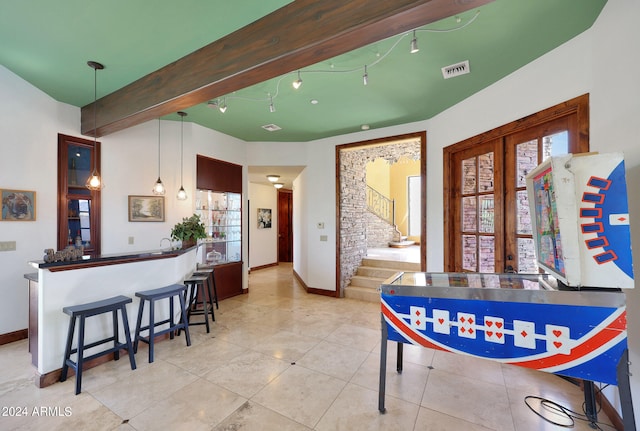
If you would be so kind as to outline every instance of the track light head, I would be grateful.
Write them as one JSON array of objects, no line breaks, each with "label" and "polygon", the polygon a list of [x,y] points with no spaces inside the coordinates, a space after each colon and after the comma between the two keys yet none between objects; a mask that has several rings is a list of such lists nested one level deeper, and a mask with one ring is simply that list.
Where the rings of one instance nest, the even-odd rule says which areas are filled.
[{"label": "track light head", "polygon": [[419,52],[419,49],[417,41],[416,32],[414,29],[413,33],[413,37],[411,41],[410,48],[410,53],[413,54]]},{"label": "track light head", "polygon": [[364,68],[363,81],[363,85],[368,85],[368,78],[367,65],[365,65]]},{"label": "track light head", "polygon": [[298,69],[298,76],[297,80],[292,83],[294,89],[296,89],[296,90],[300,88],[302,84],[302,80],[300,75],[300,71]]}]

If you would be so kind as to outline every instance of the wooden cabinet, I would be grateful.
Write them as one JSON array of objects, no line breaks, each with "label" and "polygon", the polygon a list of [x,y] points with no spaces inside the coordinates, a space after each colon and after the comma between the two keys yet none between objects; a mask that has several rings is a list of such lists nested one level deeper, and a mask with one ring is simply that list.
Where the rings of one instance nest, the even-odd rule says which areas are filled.
[{"label": "wooden cabinet", "polygon": [[84,246],[85,254],[95,256],[100,255],[100,191],[91,191],[84,185],[93,171],[94,164],[100,165],[100,143],[80,138],[59,134],[58,139],[58,222],[57,249],[62,250],[70,245],[77,246]]},{"label": "wooden cabinet", "polygon": [[195,213],[199,214],[206,228],[207,238],[201,241],[203,246],[202,263],[215,265],[214,275],[216,280],[216,287],[219,299],[223,299],[243,293],[242,222],[242,166],[198,155],[197,160],[197,188],[195,202]]}]

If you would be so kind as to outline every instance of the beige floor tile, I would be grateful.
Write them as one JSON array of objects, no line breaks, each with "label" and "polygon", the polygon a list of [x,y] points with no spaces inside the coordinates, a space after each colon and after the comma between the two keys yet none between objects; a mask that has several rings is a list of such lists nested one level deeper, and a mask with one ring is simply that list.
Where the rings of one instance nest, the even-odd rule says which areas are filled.
[{"label": "beige floor tile", "polygon": [[264,407],[250,401],[247,401],[237,410],[220,424],[213,428],[213,431],[243,431],[266,430],[289,431],[309,431],[312,429],[305,426]]},{"label": "beige floor tile", "polygon": [[275,379],[253,397],[252,400],[293,420],[309,427],[313,428],[344,387],[346,382],[327,375],[310,370],[297,365],[291,367]]},{"label": "beige floor tile", "polygon": [[433,360],[432,366],[436,369],[482,381],[499,385],[504,385],[504,381],[501,364],[497,362],[488,360],[475,358],[470,356],[441,351],[436,351]]},{"label": "beige floor tile", "polygon": [[137,430],[141,431],[170,430],[182,430],[189,431],[210,430],[245,403],[246,399],[234,393],[205,380],[199,379],[181,388],[167,397],[154,403],[141,413],[130,419],[129,424]]},{"label": "beige floor tile", "polygon": [[431,370],[422,400],[421,406],[498,431],[513,431],[514,427],[509,408],[509,399],[504,385],[497,385],[438,370]]},{"label": "beige floor tile", "polygon": [[[388,360],[386,372],[386,386],[385,395],[395,397],[419,405],[421,401],[430,371],[427,367],[422,366],[406,362],[403,365],[403,372],[399,374],[396,370],[395,355],[393,362]],[[363,364],[352,378],[350,382],[373,390],[378,391],[380,380],[380,360],[379,353],[373,353],[370,354]]]},{"label": "beige floor tile", "polygon": [[246,351],[214,369],[204,376],[206,379],[245,397],[250,398],[270,382],[291,366],[288,362],[258,352],[250,351]]},{"label": "beige floor tile", "polygon": [[232,359],[237,356],[244,353],[247,349],[241,346],[218,339],[212,339],[207,343],[203,343],[199,345],[194,345],[175,351],[170,355],[163,355],[166,361],[185,370],[198,376],[203,376],[212,370],[227,363]]},{"label": "beige floor tile", "polygon": [[161,360],[156,360],[152,365],[133,372],[127,378],[92,392],[94,397],[114,412],[124,419],[130,419],[160,401],[167,398],[180,389],[196,380],[196,376],[176,366]]},{"label": "beige floor tile", "polygon": [[401,430],[413,430],[419,407],[418,405],[387,396],[385,404],[386,413],[380,413],[378,409],[378,392],[352,384],[348,384],[327,411],[317,425],[315,429],[319,431],[342,431]]},{"label": "beige floor tile", "polygon": [[348,324],[342,324],[334,331],[326,337],[326,341],[351,347],[360,350],[371,352],[380,341],[381,334],[380,329],[376,329]]},{"label": "beige floor tile", "polygon": [[[452,416],[422,407],[421,406],[415,426],[414,430],[429,431],[492,431],[491,429]],[[529,431],[538,430],[532,427]]]},{"label": "beige floor tile", "polygon": [[346,381],[350,380],[351,378],[366,359],[369,354],[364,351],[354,349],[343,345],[322,341],[305,354],[301,359],[297,361],[297,364],[313,370],[321,372]]},{"label": "beige floor tile", "polygon": [[304,336],[288,331],[279,331],[258,341],[252,348],[258,351],[274,357],[280,359],[290,362],[294,362],[298,360],[312,348],[318,344],[320,340],[312,337]]}]

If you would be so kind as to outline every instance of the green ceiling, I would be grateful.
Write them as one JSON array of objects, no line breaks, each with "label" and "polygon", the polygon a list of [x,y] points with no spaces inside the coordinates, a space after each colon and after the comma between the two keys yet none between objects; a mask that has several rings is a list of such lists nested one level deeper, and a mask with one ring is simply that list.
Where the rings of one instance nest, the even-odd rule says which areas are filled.
[{"label": "green ceiling", "polygon": [[[203,104],[189,107],[187,120],[247,141],[307,141],[357,131],[365,124],[375,128],[428,119],[502,78],[589,28],[604,7],[606,0],[497,0],[478,9],[440,21],[418,29],[417,35],[420,52],[409,54],[411,34],[402,34],[301,70],[303,85],[295,91],[291,84],[297,77],[296,72],[226,95],[227,110],[224,114]],[[289,3],[284,0],[185,0],[171,3],[165,0],[21,0],[0,0],[0,63],[56,100],[81,107],[93,101],[93,71],[85,64],[90,59],[105,64],[105,69],[98,72],[98,97],[108,94],[145,75]],[[441,67],[469,60],[471,73],[446,80],[442,78]],[[261,125],[277,124],[282,130],[268,133]],[[363,67],[366,63],[369,85],[363,85]],[[273,97],[274,112],[269,111],[269,94]],[[458,27],[464,27],[456,31],[442,32]],[[178,119],[177,114],[165,118]]]}]

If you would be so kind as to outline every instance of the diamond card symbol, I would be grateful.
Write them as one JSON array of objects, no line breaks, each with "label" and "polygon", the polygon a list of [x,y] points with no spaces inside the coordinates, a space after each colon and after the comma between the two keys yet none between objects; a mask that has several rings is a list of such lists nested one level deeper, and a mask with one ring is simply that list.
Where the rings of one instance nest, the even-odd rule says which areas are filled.
[{"label": "diamond card symbol", "polygon": [[545,325],[546,337],[546,347],[549,352],[568,355],[571,353],[571,341],[568,327],[552,325]]},{"label": "diamond card symbol", "polygon": [[532,349],[536,349],[535,334],[535,323],[526,321],[515,320],[513,321],[514,333],[514,344],[516,347],[520,347]]},{"label": "diamond card symbol", "polygon": [[449,311],[445,310],[433,309],[433,329],[434,333],[445,334],[450,335],[450,327],[449,323],[450,319]]},{"label": "diamond card symbol", "polygon": [[485,326],[484,332],[485,334],[485,341],[502,344],[504,344],[504,334],[502,329],[504,326],[504,319],[497,317],[489,316],[485,316],[484,320]]},{"label": "diamond card symbol", "polygon": [[459,312],[457,313],[458,327],[458,336],[462,337],[476,339],[476,334],[475,315],[473,314]]},{"label": "diamond card symbol", "polygon": [[410,325],[413,329],[422,330],[426,330],[426,311],[424,307],[420,307],[410,306]]}]

